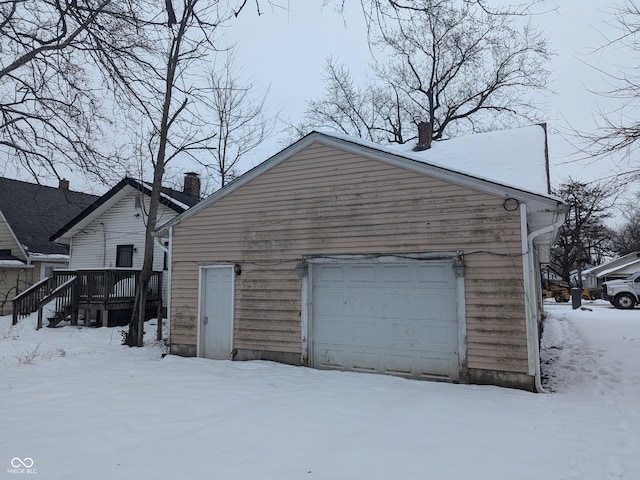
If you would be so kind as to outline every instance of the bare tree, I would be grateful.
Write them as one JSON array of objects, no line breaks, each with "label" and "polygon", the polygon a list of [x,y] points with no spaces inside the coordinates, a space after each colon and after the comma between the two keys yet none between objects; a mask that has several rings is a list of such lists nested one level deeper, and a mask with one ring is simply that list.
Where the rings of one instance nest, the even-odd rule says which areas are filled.
[{"label": "bare tree", "polygon": [[[627,184],[640,179],[640,161],[637,154],[640,143],[640,123],[637,112],[640,107],[640,78],[637,61],[632,61],[625,66],[620,66],[617,72],[599,70],[609,83],[610,88],[597,93],[605,97],[621,101],[621,106],[612,111],[601,111],[596,119],[596,126],[592,132],[575,132],[580,142],[582,152],[592,157],[614,154],[622,154],[623,160],[616,178],[622,183]],[[623,49],[629,53],[629,58],[635,59],[640,50],[640,6],[636,0],[624,0],[621,4],[611,9],[609,23],[615,28],[616,34],[613,38],[607,38],[605,44],[596,52],[600,55],[606,55],[610,49]]]},{"label": "bare tree", "polygon": [[577,279],[581,283],[581,270],[584,265],[599,265],[612,251],[612,242],[613,232],[604,222],[612,216],[612,209],[616,199],[615,191],[611,185],[590,184],[570,179],[559,186],[554,193],[562,198],[569,206],[570,210],[567,220],[560,230],[559,236],[552,248],[552,263],[549,267],[569,283],[572,270],[578,270]]},{"label": "bare tree", "polygon": [[[202,49],[209,48],[219,18],[215,17],[211,24],[203,12],[199,12],[200,0],[185,0],[177,17],[171,1],[166,1],[166,27],[159,25],[156,32],[158,42],[163,44],[165,49],[157,66],[152,69],[153,79],[141,81],[132,92],[133,103],[142,112],[144,120],[150,124],[151,131],[149,136],[148,147],[153,170],[153,176],[149,207],[146,218],[146,231],[143,263],[136,290],[136,296],[133,312],[125,342],[128,346],[143,346],[143,330],[146,311],[146,299],[153,268],[154,232],[157,225],[157,217],[163,178],[167,163],[182,150],[186,150],[198,143],[187,127],[173,136],[174,131],[185,124],[180,122],[188,110],[193,88],[186,77],[186,68],[203,55]],[[218,2],[214,2],[213,8],[218,7]]]},{"label": "bare tree", "polygon": [[213,165],[205,160],[202,164],[208,169],[212,169],[214,174],[219,180],[220,187],[224,186],[238,175],[237,167],[241,159],[249,152],[261,144],[273,130],[274,121],[268,120],[263,113],[268,91],[261,97],[257,98],[252,96],[254,89],[253,83],[241,81],[241,75],[232,52],[226,51],[222,65],[215,64],[208,70],[208,84],[205,101],[207,116],[212,115],[211,125],[215,136],[214,149],[209,152],[213,157]]},{"label": "bare tree", "polygon": [[166,25],[156,25],[156,43],[165,46],[162,59],[157,66],[151,65],[152,80],[143,77],[131,91],[131,98],[150,126],[151,131],[147,145],[153,168],[153,178],[146,227],[145,246],[143,263],[136,290],[136,300],[125,343],[131,346],[143,346],[143,330],[146,311],[146,299],[153,268],[153,248],[162,183],[167,164],[179,155],[190,155],[195,159],[196,153],[211,149],[215,133],[206,133],[205,119],[198,113],[203,94],[199,73],[211,54],[217,50],[216,35],[218,27],[240,13],[247,1],[240,1],[236,9],[231,8],[229,0],[183,0],[180,9],[174,9],[171,0],[166,0]]},{"label": "bare tree", "polygon": [[[430,14],[432,5],[440,2],[426,2],[411,0],[360,0],[360,5],[367,26],[370,33],[388,22],[396,22],[398,17],[408,12],[415,13]],[[462,0],[462,4],[472,4],[488,15],[516,17],[527,17],[544,14],[551,10],[548,6],[548,0],[527,0],[506,2],[498,6],[491,4],[484,0]],[[345,13],[347,6],[347,0],[338,0],[337,5],[338,11]],[[323,4],[328,5],[333,0],[324,0]]]},{"label": "bare tree", "polygon": [[304,122],[306,128],[327,128],[367,137],[375,141],[404,143],[415,138],[415,125],[423,121],[430,122],[434,141],[466,132],[486,130],[523,121],[537,122],[535,94],[546,86],[548,72],[545,67],[550,55],[546,40],[532,26],[513,14],[487,11],[482,2],[459,2],[452,0],[422,0],[415,2],[371,1],[367,13],[370,22],[372,51],[380,52],[373,66],[376,82],[361,89],[354,87],[347,68],[330,61],[327,67],[327,90],[324,98],[309,103]]},{"label": "bare tree", "polygon": [[43,167],[59,176],[57,171],[60,165],[75,167],[100,178],[114,166],[118,160],[101,140],[103,133],[99,128],[110,123],[102,108],[102,95],[97,91],[107,84],[112,87],[126,77],[126,72],[135,69],[130,60],[135,57],[142,58],[141,51],[149,51],[145,35],[140,35],[142,5],[135,1],[119,0],[60,1],[56,0],[0,0],[0,151],[17,166],[29,170],[37,180],[37,172]]},{"label": "bare tree", "polygon": [[625,219],[621,226],[617,228],[613,237],[613,249],[615,253],[621,256],[636,252],[640,252],[640,207],[638,203],[640,199],[640,193],[636,193],[631,205],[627,206],[624,215]]},{"label": "bare tree", "polygon": [[325,64],[325,90],[323,98],[309,101],[304,118],[299,124],[290,126],[292,137],[298,138],[306,134],[310,129],[327,127],[344,135],[353,135],[378,143],[404,143],[415,135],[413,127],[406,136],[404,130],[403,111],[400,105],[400,89],[394,85],[384,87],[374,83],[360,86],[356,86],[349,69],[330,58]]},{"label": "bare tree", "polygon": [[15,295],[15,285],[7,285],[7,281],[8,275],[4,269],[0,271],[0,316],[4,314],[4,309],[5,305],[9,303],[11,298]]}]

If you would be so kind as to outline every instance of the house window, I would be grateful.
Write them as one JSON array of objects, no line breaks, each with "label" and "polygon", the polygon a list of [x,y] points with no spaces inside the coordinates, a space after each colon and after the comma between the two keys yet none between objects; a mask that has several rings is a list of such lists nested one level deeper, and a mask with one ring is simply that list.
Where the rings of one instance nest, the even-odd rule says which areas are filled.
[{"label": "house window", "polygon": [[131,268],[133,265],[133,255],[134,245],[117,245],[116,263],[116,267],[120,267]]}]

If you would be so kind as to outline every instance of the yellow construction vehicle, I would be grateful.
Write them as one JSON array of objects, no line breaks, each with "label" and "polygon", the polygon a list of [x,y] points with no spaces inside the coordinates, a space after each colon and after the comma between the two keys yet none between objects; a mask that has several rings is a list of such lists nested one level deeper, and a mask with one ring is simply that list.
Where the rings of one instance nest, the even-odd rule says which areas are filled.
[{"label": "yellow construction vehicle", "polygon": [[570,292],[571,288],[568,283],[561,280],[549,279],[544,279],[542,283],[542,288],[543,298],[554,298],[556,302],[568,302],[571,297]]}]

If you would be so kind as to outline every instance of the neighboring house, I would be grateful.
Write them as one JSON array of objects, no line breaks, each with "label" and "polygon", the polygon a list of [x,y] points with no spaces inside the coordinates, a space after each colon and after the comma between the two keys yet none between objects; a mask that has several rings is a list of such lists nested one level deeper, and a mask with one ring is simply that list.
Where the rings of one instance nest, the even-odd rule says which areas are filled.
[{"label": "neighboring house", "polygon": [[600,289],[603,283],[610,280],[623,279],[640,270],[640,252],[634,252],[624,256],[589,269],[583,271],[583,278],[585,282],[585,287],[592,289]]},{"label": "neighboring house", "polygon": [[[103,312],[111,309],[123,310],[130,309],[135,287],[135,274],[142,268],[145,246],[145,236],[152,185],[126,177],[96,201],[81,212],[51,236],[51,241],[68,246],[70,250],[69,269],[92,278],[86,281],[97,281],[102,285],[110,285],[109,291],[103,293],[107,296],[117,294],[117,299],[110,305],[98,305],[98,295],[91,310]],[[197,203],[200,195],[200,180],[196,173],[189,173],[185,175],[183,192],[163,187],[161,195],[157,218],[158,225],[168,221]],[[166,298],[166,281],[161,273],[167,268],[164,244],[159,239],[154,244],[154,260],[153,269],[160,284],[159,292],[155,292]]]},{"label": "neighboring house", "polygon": [[54,268],[66,268],[68,264],[68,248],[49,241],[49,236],[99,197],[69,190],[69,181],[61,180],[58,188],[51,187],[0,177],[0,315],[12,314],[12,300],[15,295],[25,290],[35,283],[49,276]]},{"label": "neighboring house", "polygon": [[[312,132],[161,227],[157,234],[169,237],[171,273],[170,318],[170,347],[173,354],[221,359],[261,359],[322,368],[394,374],[415,378],[501,385],[533,390],[540,386],[539,325],[541,317],[540,262],[548,262],[550,246],[566,216],[566,205],[558,198],[550,196],[545,127],[537,126],[477,135],[435,143],[425,151],[380,146],[357,138]],[[427,147],[425,140],[415,147]]]}]

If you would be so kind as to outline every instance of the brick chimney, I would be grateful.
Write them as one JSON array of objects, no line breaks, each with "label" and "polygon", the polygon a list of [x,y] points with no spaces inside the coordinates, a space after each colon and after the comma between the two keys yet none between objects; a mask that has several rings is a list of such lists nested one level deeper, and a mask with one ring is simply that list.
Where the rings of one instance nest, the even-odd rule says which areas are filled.
[{"label": "brick chimney", "polygon": [[70,184],[69,180],[65,179],[59,179],[59,184],[58,188],[62,190],[68,191],[70,186]]},{"label": "brick chimney", "polygon": [[418,141],[417,145],[413,149],[413,151],[423,151],[431,148],[432,132],[432,125],[428,122],[421,122],[417,124],[418,128]]},{"label": "brick chimney", "polygon": [[196,199],[200,200],[200,182],[199,175],[194,172],[187,172],[184,177],[184,181],[183,192],[184,193]]}]

